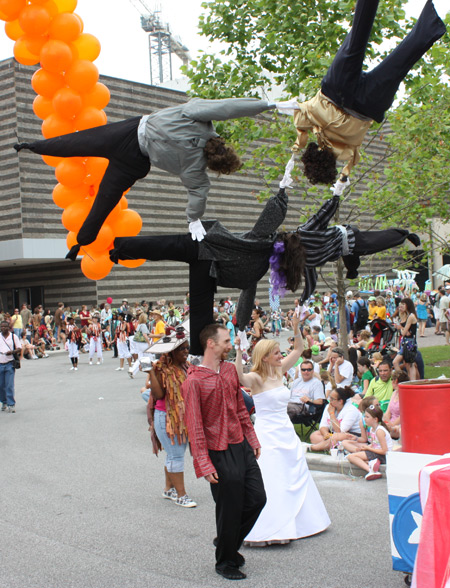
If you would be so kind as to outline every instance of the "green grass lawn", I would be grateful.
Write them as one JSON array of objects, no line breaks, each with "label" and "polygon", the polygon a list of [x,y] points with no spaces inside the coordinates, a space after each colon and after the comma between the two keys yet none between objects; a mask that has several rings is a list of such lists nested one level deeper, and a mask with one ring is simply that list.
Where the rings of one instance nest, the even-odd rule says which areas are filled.
[{"label": "green grass lawn", "polygon": [[440,376],[443,374],[450,379],[450,365],[443,365],[439,362],[446,361],[450,361],[450,346],[434,346],[420,349],[425,365],[425,378],[435,378]]}]

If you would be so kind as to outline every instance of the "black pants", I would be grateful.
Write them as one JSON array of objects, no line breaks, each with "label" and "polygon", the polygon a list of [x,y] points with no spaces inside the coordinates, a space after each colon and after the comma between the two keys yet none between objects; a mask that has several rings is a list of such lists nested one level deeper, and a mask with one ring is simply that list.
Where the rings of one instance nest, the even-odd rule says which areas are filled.
[{"label": "black pants", "polygon": [[380,252],[403,244],[410,235],[409,231],[401,229],[389,229],[377,231],[361,231],[355,227],[351,226],[355,236],[355,245],[351,255],[343,256],[342,258],[347,269],[347,279],[354,279],[358,275],[357,270],[360,265],[360,256],[365,256]]},{"label": "black pants", "polygon": [[435,11],[432,0],[428,0],[414,27],[401,43],[377,66],[369,72],[362,72],[362,68],[366,49],[378,6],[379,0],[358,0],[355,10],[352,28],[337,53],[327,73],[322,81],[322,92],[339,106],[351,109],[378,122],[382,122],[385,112],[391,107],[400,84],[414,65],[426,52],[446,31],[446,27]]},{"label": "black pants", "polygon": [[117,238],[114,243],[115,247],[110,254],[113,261],[131,259],[145,259],[153,261],[170,260],[189,264],[189,283],[190,303],[189,322],[190,338],[190,353],[197,355],[203,355],[203,350],[200,344],[199,335],[202,329],[207,325],[213,323],[213,306],[216,289],[215,279],[210,276],[211,261],[198,260],[198,241],[193,241],[190,234],[163,236],[123,238]]},{"label": "black pants", "polygon": [[262,476],[253,451],[248,442],[245,439],[242,443],[229,445],[225,451],[218,451],[208,450],[211,460],[218,474],[219,480],[218,484],[211,484],[211,490],[216,506],[216,521],[218,542],[216,550],[216,567],[230,566],[237,567],[236,555],[244,539],[253,527],[266,502],[266,496]]},{"label": "black pants", "polygon": [[78,233],[77,240],[80,245],[87,245],[94,241],[101,227],[109,214],[118,203],[124,191],[128,190],[137,180],[146,176],[150,170],[150,160],[142,154],[138,141],[137,130],[141,117],[136,117],[119,122],[28,144],[28,149],[38,154],[62,157],[101,157],[109,159],[109,163],[99,188],[93,207]]}]

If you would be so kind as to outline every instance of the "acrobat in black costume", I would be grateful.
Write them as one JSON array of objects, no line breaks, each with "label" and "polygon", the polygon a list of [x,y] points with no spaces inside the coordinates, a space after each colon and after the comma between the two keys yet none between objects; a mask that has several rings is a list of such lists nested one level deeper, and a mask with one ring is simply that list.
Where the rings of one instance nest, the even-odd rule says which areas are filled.
[{"label": "acrobat in black costume", "polygon": [[[309,131],[314,133],[317,143],[310,143],[303,156],[305,174],[312,183],[332,183],[336,174],[335,159],[347,162],[342,174],[348,176],[351,169],[359,160],[359,149],[366,133],[373,121],[382,122],[386,111],[391,107],[400,84],[414,65],[446,31],[445,25],[436,12],[432,0],[427,1],[420,16],[412,30],[396,48],[378,65],[368,72],[362,71],[365,54],[378,6],[380,0],[358,0],[356,6],[351,30],[338,51],[321,84],[321,89],[314,98],[302,103],[295,101],[276,103],[280,111],[293,116],[298,135],[293,151],[299,151],[307,145]],[[333,171],[331,177],[321,177],[317,171],[321,155]],[[325,157],[334,155],[331,164]],[[311,172],[307,171],[309,162]]]},{"label": "acrobat in black costume", "polygon": [[[230,173],[240,168],[241,161],[232,147],[226,146],[215,131],[212,120],[219,121],[243,117],[250,117],[274,108],[275,104],[253,98],[241,98],[217,100],[194,98],[188,102],[141,117],[136,117],[115,123],[32,143],[20,143],[14,146],[17,151],[27,149],[37,154],[62,157],[101,157],[109,159],[109,163],[91,211],[77,235],[79,245],[87,245],[95,239],[106,218],[119,201],[124,192],[149,173],[151,165],[178,176],[188,192],[187,218],[191,224],[203,217],[210,185],[206,167],[221,173]],[[196,228],[188,227],[193,235]]]},{"label": "acrobat in black costume", "polygon": [[[288,198],[284,189],[280,189],[277,195],[269,199],[253,229],[246,233],[231,233],[219,221],[203,221],[207,236],[199,243],[192,240],[189,234],[117,238],[110,254],[112,261],[135,259],[182,261],[189,264],[190,318],[191,353],[201,356],[202,352],[198,337],[202,328],[213,321],[213,301],[217,285],[241,290],[237,310],[237,323],[240,331],[244,331],[250,319],[258,282],[269,269],[269,258],[273,255],[274,244],[279,237],[277,230],[284,220],[287,209]],[[406,230],[392,229],[381,231],[360,231],[355,227],[327,226],[339,204],[339,196],[334,196],[323,205],[316,215],[295,231],[284,234],[287,239],[300,233],[302,245],[297,258],[304,272],[305,284],[302,301],[314,291],[317,279],[316,267],[337,259],[342,256],[349,271],[348,277],[356,277],[360,255],[367,255],[397,246],[409,239],[416,245],[420,243],[419,238]]]}]

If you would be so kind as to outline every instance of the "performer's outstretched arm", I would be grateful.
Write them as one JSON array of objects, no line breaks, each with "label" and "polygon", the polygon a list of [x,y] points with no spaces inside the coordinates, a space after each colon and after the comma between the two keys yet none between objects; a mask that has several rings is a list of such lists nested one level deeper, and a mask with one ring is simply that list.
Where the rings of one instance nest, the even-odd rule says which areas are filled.
[{"label": "performer's outstretched arm", "polygon": [[244,117],[252,117],[264,111],[275,108],[275,104],[265,100],[260,100],[256,98],[233,98],[218,100],[211,100],[196,98],[192,98],[183,108],[183,114],[194,120],[206,122],[213,121],[220,121]]},{"label": "performer's outstretched arm", "polygon": [[306,231],[312,231],[325,230],[328,226],[328,224],[338,209],[340,202],[339,196],[335,195],[326,201],[315,215],[314,215],[305,223],[299,226],[297,230]]},{"label": "performer's outstretched arm", "polygon": [[260,238],[267,238],[275,232],[283,222],[287,213],[288,197],[284,188],[280,188],[280,189],[276,196],[270,198],[266,203],[264,208],[250,233],[249,237]]}]

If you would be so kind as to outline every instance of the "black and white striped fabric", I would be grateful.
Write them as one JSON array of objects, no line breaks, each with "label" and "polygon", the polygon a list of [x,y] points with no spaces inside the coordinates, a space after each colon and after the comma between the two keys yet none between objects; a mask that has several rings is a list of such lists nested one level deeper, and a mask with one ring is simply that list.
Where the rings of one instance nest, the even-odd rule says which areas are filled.
[{"label": "black and white striped fabric", "polygon": [[307,222],[297,228],[297,232],[301,234],[301,239],[306,252],[306,264],[304,272],[305,287],[301,297],[301,302],[307,300],[315,290],[317,279],[317,273],[316,268],[321,266],[330,261],[337,261],[341,256],[351,254],[355,246],[355,238],[353,230],[348,225],[344,227],[334,226],[328,228],[328,224],[337,210],[340,201],[339,196],[334,196],[326,201],[316,214],[311,217]]}]

